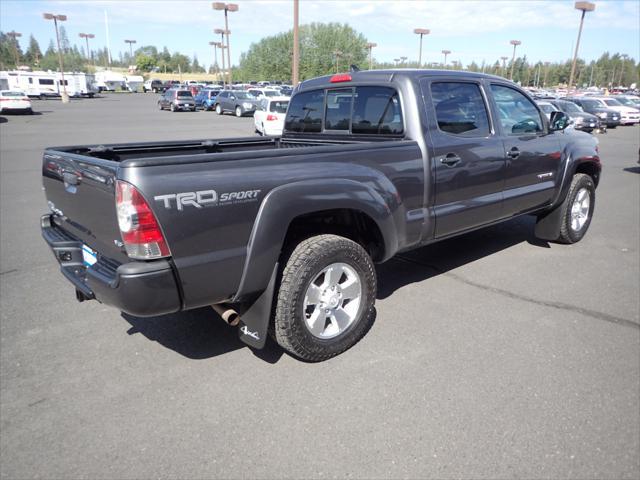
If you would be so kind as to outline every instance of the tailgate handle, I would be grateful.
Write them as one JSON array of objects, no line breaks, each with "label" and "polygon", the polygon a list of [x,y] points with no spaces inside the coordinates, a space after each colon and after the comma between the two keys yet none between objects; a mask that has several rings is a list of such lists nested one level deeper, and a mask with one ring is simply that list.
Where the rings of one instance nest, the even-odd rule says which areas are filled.
[{"label": "tailgate handle", "polygon": [[65,186],[70,185],[76,186],[79,185],[80,181],[80,176],[74,173],[66,172],[63,175],[63,180],[65,184]]}]

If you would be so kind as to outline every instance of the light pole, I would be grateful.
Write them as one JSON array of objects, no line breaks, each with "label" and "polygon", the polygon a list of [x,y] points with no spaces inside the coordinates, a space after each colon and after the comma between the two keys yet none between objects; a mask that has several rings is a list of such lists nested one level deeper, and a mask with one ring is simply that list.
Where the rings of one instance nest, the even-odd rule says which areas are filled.
[{"label": "light pole", "polygon": [[60,41],[57,22],[60,21],[62,22],[67,20],[67,15],[56,15],[49,13],[44,13],[42,18],[49,20],[53,20],[56,33],[56,37],[57,41],[59,62],[63,91],[61,95],[61,99],[62,103],[69,103],[69,97],[67,93],[66,85],[64,77],[64,71],[62,51],[60,45]]},{"label": "light pole", "polygon": [[79,37],[84,39],[85,37],[87,50],[86,49],[87,55],[87,59],[91,61],[92,57],[92,56],[89,49],[89,41],[90,37],[91,39],[95,37],[95,35],[93,34],[83,33],[79,33]]},{"label": "light pole", "polygon": [[18,68],[19,64],[18,42],[17,38],[21,37],[22,35],[21,33],[13,31],[12,31],[5,34],[9,37],[13,38],[14,44],[14,49],[16,65],[16,69]]},{"label": "light pole", "polygon": [[372,70],[372,50],[375,46],[376,48],[378,44],[370,42],[366,44],[366,46],[369,51],[369,70]]},{"label": "light pole", "polygon": [[[227,43],[226,47],[227,51],[228,77],[228,82],[230,86],[232,83],[232,71],[230,55],[230,32],[228,24],[228,12],[235,12],[239,10],[238,5],[230,3],[228,4],[221,2],[214,2],[211,7],[215,10],[224,10],[225,20],[225,32],[227,36]],[[224,56],[224,50],[223,53]]]},{"label": "light pole", "polygon": [[403,66],[405,66],[405,63],[408,57],[404,56],[403,56],[401,57],[400,58],[402,67]]},{"label": "light pole", "polygon": [[339,69],[339,59],[343,54],[343,52],[338,50],[334,50],[333,53],[335,55],[336,67],[336,73],[338,73]]},{"label": "light pole", "polygon": [[130,62],[134,61],[133,60],[132,45],[137,43],[136,40],[125,39],[124,42],[129,44],[130,52]]},{"label": "light pole", "polygon": [[587,11],[591,11],[595,10],[595,4],[585,1],[579,1],[574,4],[575,9],[581,10],[581,17],[578,35],[575,49],[572,64],[568,87],[568,91],[571,91],[573,83],[576,65],[577,57],[583,25],[585,15]]},{"label": "light pole", "polygon": [[419,47],[419,54],[418,67],[421,68],[422,66],[422,48],[423,36],[429,34],[431,30],[427,29],[419,28],[415,28],[414,30],[414,34],[416,34],[420,36]]},{"label": "light pole", "polygon": [[214,73],[217,73],[218,69],[217,58],[217,48],[219,44],[219,43],[214,41],[210,41],[208,42],[210,46],[213,46],[214,52],[214,60],[213,69]]},{"label": "light pole", "polygon": [[227,81],[226,83],[225,70],[225,56],[224,51],[226,47],[224,39],[225,34],[230,33],[228,30],[218,28],[214,30],[214,33],[222,35],[221,36],[220,48],[221,50],[222,72],[223,87],[226,87]]},{"label": "light pole", "polygon": [[501,59],[503,64],[502,67],[502,77],[505,77],[506,71],[506,62],[508,59],[508,57],[506,56],[502,56],[500,57]]},{"label": "light pole", "polygon": [[521,44],[521,41],[517,40],[511,40],[510,43],[513,47],[513,54],[512,59],[510,76],[510,80],[513,81],[513,76],[515,61],[515,57],[516,47]]},{"label": "light pole", "polygon": [[452,52],[449,50],[442,50],[442,54],[444,54],[444,64],[443,64],[446,69],[447,63],[447,56]]},{"label": "light pole", "polygon": [[299,82],[299,0],[293,0],[293,41],[292,64],[292,84],[295,88]]},{"label": "light pole", "polygon": [[392,60],[395,62],[395,66],[397,67],[399,62],[400,62],[400,58],[396,58]]},{"label": "light pole", "polygon": [[547,79],[549,68],[550,62],[544,62],[545,68],[544,78],[543,83],[543,88],[546,88]]}]

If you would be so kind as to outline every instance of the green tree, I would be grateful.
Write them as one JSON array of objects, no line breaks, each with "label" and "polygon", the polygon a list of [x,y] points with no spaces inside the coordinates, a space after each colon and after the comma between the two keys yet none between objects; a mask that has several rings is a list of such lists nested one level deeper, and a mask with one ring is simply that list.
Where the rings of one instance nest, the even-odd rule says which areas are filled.
[{"label": "green tree", "polygon": [[32,66],[36,66],[39,64],[40,60],[43,56],[38,43],[34,36],[30,34],[29,40],[29,44],[26,52],[24,57],[24,61],[28,64]]},{"label": "green tree", "polygon": [[142,72],[148,72],[152,70],[156,65],[156,61],[152,56],[142,53],[138,53],[136,57],[136,65],[138,70]]}]

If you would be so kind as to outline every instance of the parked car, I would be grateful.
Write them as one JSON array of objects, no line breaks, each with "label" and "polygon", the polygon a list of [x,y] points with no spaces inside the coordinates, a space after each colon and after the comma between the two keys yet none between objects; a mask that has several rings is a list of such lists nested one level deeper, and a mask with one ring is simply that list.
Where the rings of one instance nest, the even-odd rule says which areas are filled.
[{"label": "parked car", "polygon": [[586,112],[594,115],[599,118],[601,125],[614,129],[620,124],[620,113],[604,105],[590,96],[585,96],[581,97],[565,97],[563,100],[571,101],[581,107]]},{"label": "parked car", "polygon": [[559,110],[567,114],[574,123],[574,127],[575,129],[584,131],[589,133],[596,129],[600,129],[600,119],[595,115],[585,112],[576,104],[570,101],[562,100],[551,100],[550,102]]},{"label": "parked car", "polygon": [[264,97],[259,100],[254,116],[255,131],[261,135],[271,135],[278,136],[282,134],[287,108],[289,104],[289,97],[281,96],[279,97]]},{"label": "parked car", "polygon": [[620,123],[623,125],[631,125],[640,123],[640,110],[636,107],[631,107],[623,105],[622,103],[615,98],[610,96],[606,96],[602,97],[590,97],[599,102],[604,106],[614,110],[620,113]]},{"label": "parked car", "polygon": [[[281,347],[305,361],[321,361],[342,353],[361,339],[375,322],[376,264],[387,261],[394,255],[522,215],[536,215],[536,237],[572,245],[585,237],[592,219],[601,169],[596,137],[567,128],[569,118],[562,112],[553,112],[550,121],[520,87],[502,78],[464,71],[392,70],[383,75],[377,70],[321,77],[302,82],[290,100],[282,138],[242,138],[89,145],[49,148],[43,153],[43,185],[50,212],[40,218],[42,233],[80,301],[95,299],[136,316],[156,316],[210,305],[238,329],[240,339],[255,348],[264,347],[268,329]],[[395,335],[412,336],[398,323]],[[491,115],[497,108],[508,114],[504,119]],[[469,303],[478,299],[462,296],[457,300]]]},{"label": "parked car", "polygon": [[616,95],[614,98],[619,101],[619,102],[625,106],[633,108],[640,109],[640,97],[629,95]]},{"label": "parked car", "polygon": [[188,111],[196,111],[196,104],[190,90],[180,89],[169,89],[158,99],[158,106],[160,110],[167,108],[171,111],[174,112],[181,110]]},{"label": "parked car", "polygon": [[230,90],[223,90],[217,95],[214,109],[219,116],[226,112],[233,112],[238,118],[246,115],[251,115],[255,112],[257,100],[254,96],[244,91]]},{"label": "parked car", "polygon": [[548,119],[550,119],[553,112],[559,111],[559,110],[556,106],[551,103],[547,101],[536,101],[537,104],[543,112],[544,112]]},{"label": "parked car", "polygon": [[215,101],[217,96],[220,91],[219,89],[212,89],[206,88],[201,90],[194,98],[196,106],[196,108],[201,108],[205,110],[213,110],[215,107]]},{"label": "parked car", "polygon": [[281,95],[284,96],[290,97],[292,95],[293,89],[292,87],[283,85],[279,87]]},{"label": "parked car", "polygon": [[32,114],[33,113],[31,101],[30,100],[26,93],[20,90],[0,90],[0,113],[7,113],[11,112]]},{"label": "parked car", "polygon": [[146,93],[150,91],[154,93],[160,93],[166,90],[165,84],[160,80],[155,79],[151,79],[143,82],[143,92]]},{"label": "parked car", "polygon": [[280,91],[273,88],[251,88],[246,91],[255,97],[255,98],[260,99],[264,97],[274,97],[281,96]]}]

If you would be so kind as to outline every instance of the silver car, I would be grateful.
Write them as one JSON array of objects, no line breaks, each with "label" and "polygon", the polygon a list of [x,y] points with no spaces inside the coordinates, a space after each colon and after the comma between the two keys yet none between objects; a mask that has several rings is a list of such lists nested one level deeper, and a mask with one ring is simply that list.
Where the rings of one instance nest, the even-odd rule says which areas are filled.
[{"label": "silver car", "polygon": [[221,115],[226,112],[234,113],[238,118],[246,115],[254,115],[258,101],[254,96],[244,91],[228,90],[224,90],[216,96],[215,110],[218,115]]}]

